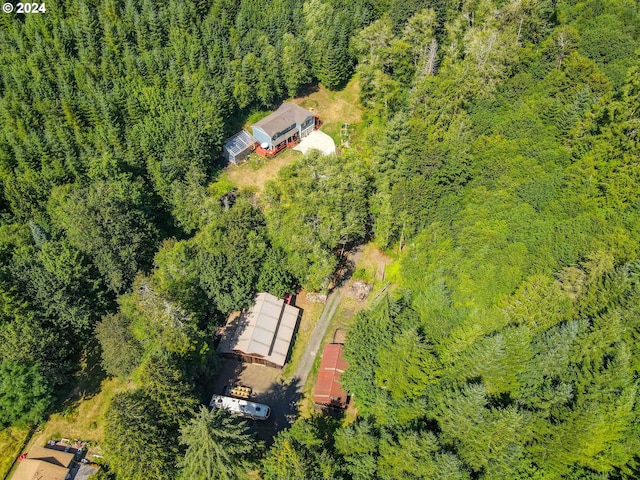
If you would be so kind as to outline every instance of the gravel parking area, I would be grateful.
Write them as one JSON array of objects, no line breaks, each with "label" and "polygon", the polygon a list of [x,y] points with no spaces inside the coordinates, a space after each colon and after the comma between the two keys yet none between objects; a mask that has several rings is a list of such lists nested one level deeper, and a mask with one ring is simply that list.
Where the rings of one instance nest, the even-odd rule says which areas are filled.
[{"label": "gravel parking area", "polygon": [[270,390],[275,383],[278,383],[280,375],[280,370],[256,364],[243,363],[237,360],[225,359],[221,371],[217,374],[213,393],[220,394],[225,394],[225,386],[231,387],[238,385],[251,387],[252,391],[252,396],[250,400],[259,402],[258,397]]},{"label": "gravel parking area", "polygon": [[306,155],[312,149],[319,150],[323,155],[335,154],[336,146],[332,138],[328,135],[318,130],[315,130],[302,140],[293,150],[299,151]]},{"label": "gravel parking area", "polygon": [[224,359],[223,367],[217,375],[212,394],[225,394],[225,387],[239,385],[251,387],[252,393],[249,400],[267,405],[272,409],[269,419],[263,421],[257,420],[248,420],[249,425],[259,438],[265,441],[269,446],[273,441],[273,437],[280,431],[290,426],[297,415],[297,405],[301,395],[301,389],[297,382],[285,383],[282,379],[281,370],[255,364],[250,364],[228,359]]}]

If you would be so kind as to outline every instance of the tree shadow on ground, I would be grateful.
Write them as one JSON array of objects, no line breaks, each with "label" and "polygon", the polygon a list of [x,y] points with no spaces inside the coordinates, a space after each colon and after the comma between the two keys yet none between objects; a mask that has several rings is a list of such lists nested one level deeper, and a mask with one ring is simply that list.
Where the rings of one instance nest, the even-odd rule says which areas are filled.
[{"label": "tree shadow on ground", "polygon": [[335,290],[345,285],[352,277],[355,271],[356,262],[348,257],[352,255],[357,255],[362,248],[362,245],[355,245],[349,250],[345,250],[340,253],[338,265],[335,272],[331,278],[330,285],[327,293],[331,293]]},{"label": "tree shadow on ground", "polygon": [[314,405],[315,412],[321,415],[326,416],[338,421],[345,417],[345,410],[342,408],[332,406],[318,405]]},{"label": "tree shadow on ground", "polygon": [[226,395],[229,389],[242,383],[239,379],[240,379],[248,364],[235,360],[221,358],[221,367],[214,376],[213,389],[209,391],[209,398],[206,400],[208,405],[212,393],[213,394]]},{"label": "tree shadow on ground", "polygon": [[301,398],[301,387],[297,378],[295,378],[287,383],[276,383],[268,390],[251,399],[254,401],[268,405],[271,410],[269,419],[262,421],[255,421],[251,422],[251,427],[259,439],[263,440],[268,447],[272,444],[277,433],[291,426],[297,417],[298,413],[298,403]]},{"label": "tree shadow on ground", "polygon": [[54,404],[53,411],[59,411],[71,409],[77,407],[81,400],[90,399],[101,391],[102,382],[108,376],[102,367],[101,349],[97,341],[90,341],[84,347],[79,360],[80,369],[73,375],[65,388],[58,390],[61,392]]},{"label": "tree shadow on ground", "polygon": [[301,88],[297,95],[298,98],[308,96],[319,91],[319,87],[317,83],[309,83]]}]

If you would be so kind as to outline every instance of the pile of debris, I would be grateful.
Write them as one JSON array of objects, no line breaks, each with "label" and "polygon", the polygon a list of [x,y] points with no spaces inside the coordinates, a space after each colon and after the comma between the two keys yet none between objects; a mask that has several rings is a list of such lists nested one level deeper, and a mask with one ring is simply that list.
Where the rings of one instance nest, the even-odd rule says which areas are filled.
[{"label": "pile of debris", "polygon": [[306,297],[307,301],[314,303],[326,303],[327,299],[327,294],[317,293],[313,293],[307,292]]},{"label": "pile of debris", "polygon": [[350,283],[349,289],[349,294],[358,300],[362,301],[367,298],[372,289],[372,284],[365,282],[361,280],[357,280]]}]

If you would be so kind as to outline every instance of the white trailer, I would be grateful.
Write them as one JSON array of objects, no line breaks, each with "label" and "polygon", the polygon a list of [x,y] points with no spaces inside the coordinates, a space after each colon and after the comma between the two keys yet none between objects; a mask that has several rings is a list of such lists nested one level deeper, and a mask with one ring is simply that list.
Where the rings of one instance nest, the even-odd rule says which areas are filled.
[{"label": "white trailer", "polygon": [[269,406],[237,398],[213,394],[210,404],[210,407],[215,408],[223,408],[233,414],[256,420],[266,420],[270,414],[270,408]]}]

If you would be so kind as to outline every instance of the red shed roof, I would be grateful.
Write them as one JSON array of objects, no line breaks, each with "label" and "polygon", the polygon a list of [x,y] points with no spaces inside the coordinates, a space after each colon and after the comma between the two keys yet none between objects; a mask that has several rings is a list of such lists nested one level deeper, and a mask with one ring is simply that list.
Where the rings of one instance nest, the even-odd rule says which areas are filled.
[{"label": "red shed roof", "polygon": [[340,375],[349,367],[342,356],[343,352],[343,345],[339,344],[327,344],[324,349],[313,397],[314,402],[318,404],[329,405],[344,408],[347,406],[347,393],[342,389],[342,385],[340,381]]}]

